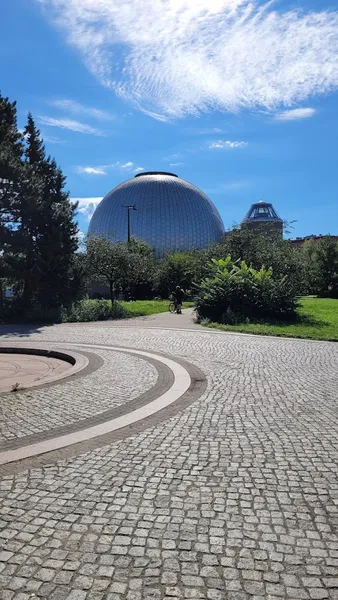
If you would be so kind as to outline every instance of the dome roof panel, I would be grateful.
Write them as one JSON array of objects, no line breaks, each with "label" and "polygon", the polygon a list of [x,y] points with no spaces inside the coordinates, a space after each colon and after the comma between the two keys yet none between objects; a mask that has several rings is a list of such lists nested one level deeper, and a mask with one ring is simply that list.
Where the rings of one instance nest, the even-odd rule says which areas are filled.
[{"label": "dome roof panel", "polygon": [[107,194],[98,206],[92,218],[89,229],[89,235],[102,235],[109,238],[113,241],[126,241],[127,237],[128,218],[126,206],[135,204],[136,210],[131,213],[131,235],[140,240],[147,242],[155,251],[157,256],[161,257],[167,252],[172,252],[194,248],[203,248],[219,240],[225,232],[222,220],[216,208],[208,197],[197,187],[171,173],[152,172],[142,173],[133,178],[122,183]]}]

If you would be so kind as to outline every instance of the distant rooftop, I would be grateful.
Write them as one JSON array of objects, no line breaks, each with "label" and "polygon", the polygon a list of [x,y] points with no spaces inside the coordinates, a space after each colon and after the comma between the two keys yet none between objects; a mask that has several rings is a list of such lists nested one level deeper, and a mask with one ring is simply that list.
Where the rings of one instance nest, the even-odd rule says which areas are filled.
[{"label": "distant rooftop", "polygon": [[283,221],[278,214],[271,203],[268,203],[262,200],[258,202],[253,204],[252,205],[241,223],[260,222],[267,222],[271,221],[283,223]]}]

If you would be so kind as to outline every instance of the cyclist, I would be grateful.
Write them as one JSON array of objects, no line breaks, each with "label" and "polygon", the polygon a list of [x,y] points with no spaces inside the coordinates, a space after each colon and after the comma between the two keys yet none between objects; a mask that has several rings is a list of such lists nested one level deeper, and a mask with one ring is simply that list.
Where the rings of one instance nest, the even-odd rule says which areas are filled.
[{"label": "cyclist", "polygon": [[183,289],[179,286],[176,286],[175,290],[172,294],[173,300],[174,300],[175,310],[177,314],[182,314],[182,306],[184,297],[184,293]]}]

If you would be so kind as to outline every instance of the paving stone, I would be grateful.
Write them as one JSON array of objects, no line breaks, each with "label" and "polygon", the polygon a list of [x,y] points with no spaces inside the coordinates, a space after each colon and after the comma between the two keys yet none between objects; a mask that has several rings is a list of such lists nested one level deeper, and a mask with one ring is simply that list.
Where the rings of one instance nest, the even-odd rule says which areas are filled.
[{"label": "paving stone", "polygon": [[85,591],[81,590],[72,590],[66,598],[66,600],[85,600],[87,596],[87,594]]},{"label": "paving stone", "polygon": [[[338,545],[338,525],[336,476],[338,468],[338,419],[336,391],[338,387],[338,345],[323,343],[215,333],[194,325],[187,331],[176,331],[168,325],[172,315],[120,324],[73,324],[48,327],[30,335],[31,340],[64,343],[128,346],[171,355],[173,359],[186,359],[206,373],[209,385],[203,396],[170,419],[160,419],[158,423],[129,437],[69,457],[61,452],[59,460],[3,476],[0,485],[2,500],[0,522],[0,585],[4,599],[25,600],[26,594],[51,600],[161,600],[179,598],[194,600],[258,600],[286,598],[294,600],[337,599]],[[121,406],[127,398],[150,388],[158,375],[146,363],[106,349],[89,349],[105,361],[105,367],[87,376],[52,387],[19,392],[15,411],[12,396],[0,405],[0,434],[5,441],[72,422],[90,415],[100,414],[111,403]]]}]

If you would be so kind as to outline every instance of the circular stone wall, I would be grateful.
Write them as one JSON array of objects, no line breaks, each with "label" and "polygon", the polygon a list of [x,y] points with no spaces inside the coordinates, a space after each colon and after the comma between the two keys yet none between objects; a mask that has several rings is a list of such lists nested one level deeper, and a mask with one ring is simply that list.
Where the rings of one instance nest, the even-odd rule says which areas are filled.
[{"label": "circular stone wall", "polygon": [[0,348],[0,393],[5,392],[14,392],[29,388],[52,383],[69,376],[73,375],[83,369],[88,365],[88,360],[85,356],[74,353],[66,353],[45,349],[18,347],[7,347],[5,346]]}]

